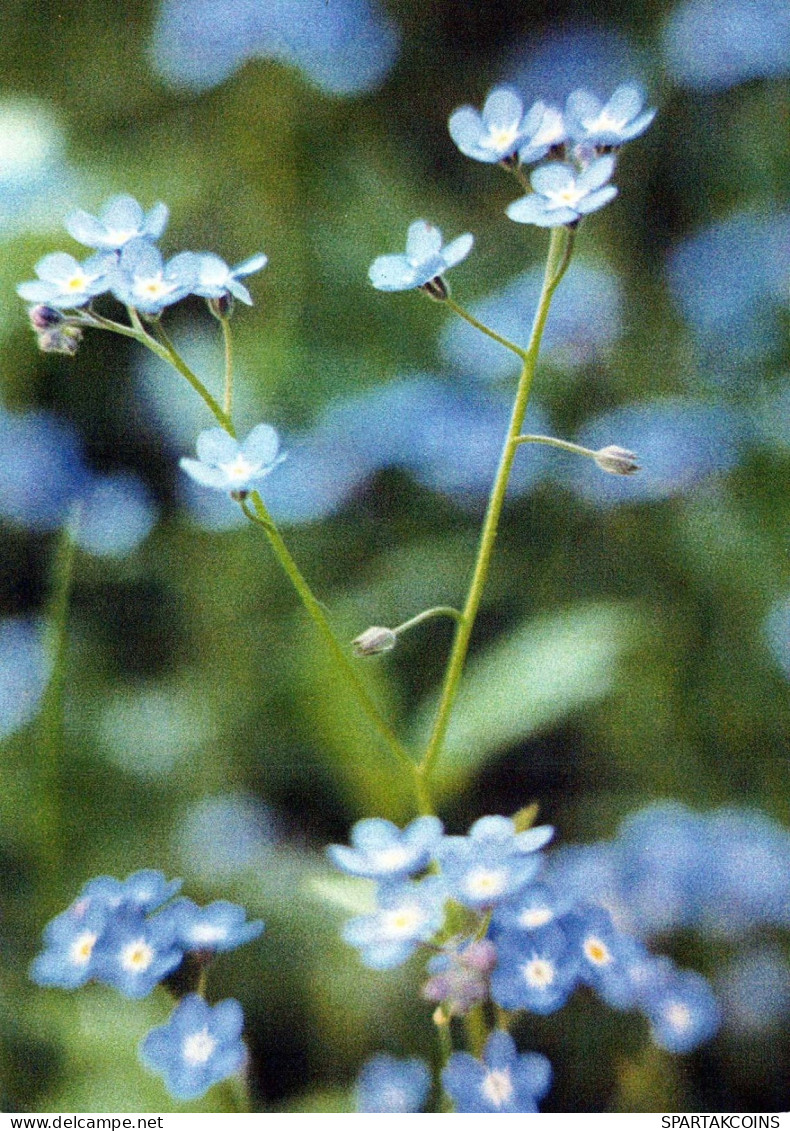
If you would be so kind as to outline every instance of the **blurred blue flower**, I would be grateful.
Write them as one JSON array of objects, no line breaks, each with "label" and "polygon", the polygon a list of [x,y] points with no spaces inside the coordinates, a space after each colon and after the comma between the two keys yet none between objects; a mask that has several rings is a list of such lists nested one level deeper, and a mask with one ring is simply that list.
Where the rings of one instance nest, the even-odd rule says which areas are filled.
[{"label": "blurred blue flower", "polygon": [[416,1113],[422,1110],[430,1089],[431,1077],[427,1065],[418,1058],[400,1059],[384,1054],[379,1054],[368,1060],[361,1069],[355,1087],[356,1111],[362,1113]]},{"label": "blurred blue flower", "polygon": [[489,93],[481,112],[468,105],[458,108],[450,117],[448,125],[451,138],[463,154],[484,163],[496,163],[512,156],[519,148],[526,133],[535,133],[542,119],[545,108],[542,103],[536,103],[525,119],[523,103],[519,95],[509,87],[496,87]]},{"label": "blurred blue flower", "polygon": [[105,251],[117,251],[125,247],[130,241],[138,239],[157,240],[162,234],[168,221],[168,208],[162,203],[158,203],[146,214],[135,198],[127,195],[118,195],[105,202],[97,218],[81,209],[68,216],[65,222],[66,230],[76,241],[86,246]]},{"label": "blurred blue flower", "polygon": [[653,988],[645,1004],[645,1008],[651,1027],[651,1037],[658,1046],[670,1052],[681,1054],[690,1052],[715,1035],[720,1023],[720,1011],[711,987],[704,978],[692,971],[678,971],[666,981]]},{"label": "blurred blue flower", "polygon": [[568,909],[565,901],[558,897],[552,890],[542,883],[537,883],[520,890],[514,899],[495,909],[491,921],[493,935],[510,930],[527,931],[536,930],[553,922]]},{"label": "blurred blue flower", "polygon": [[529,120],[525,120],[523,132],[524,136],[518,151],[519,162],[529,164],[540,160],[556,147],[564,145],[567,139],[567,130],[562,112],[556,108],[539,102],[535,104],[529,116]]},{"label": "blurred blue flower", "polygon": [[623,32],[612,24],[608,26],[599,21],[587,24],[563,20],[561,27],[556,26],[539,37],[530,34],[522,46],[516,46],[512,62],[506,71],[508,78],[518,89],[541,91],[541,97],[552,103],[562,106],[569,91],[582,87],[603,97],[625,80],[639,80],[647,77],[651,65],[649,60]]},{"label": "blurred blue flower", "polygon": [[240,280],[263,269],[268,262],[268,257],[263,254],[256,255],[231,268],[219,256],[212,253],[197,253],[197,279],[192,288],[192,293],[208,299],[217,299],[229,294],[249,305],[253,305],[252,297]]},{"label": "blurred blue flower", "polygon": [[511,820],[501,817],[485,817],[473,823],[468,836],[445,837],[437,847],[435,855],[441,867],[442,876],[450,895],[459,902],[474,909],[489,909],[504,901],[529,883],[535,877],[542,859],[536,854],[554,834],[551,826],[541,826],[516,834]]},{"label": "blurred blue flower", "polygon": [[404,290],[424,286],[464,259],[470,252],[475,238],[468,232],[443,247],[441,230],[422,219],[410,224],[407,234],[405,253],[380,256],[372,264],[368,273],[370,281],[377,289],[388,292]]},{"label": "blurred blue flower", "polygon": [[443,1085],[459,1113],[533,1113],[538,1111],[538,1102],[549,1090],[552,1075],[550,1063],[543,1055],[535,1053],[519,1054],[511,1035],[501,1030],[495,1030],[487,1040],[481,1062],[466,1052],[453,1053],[442,1075]]},{"label": "blurred blue flower", "polygon": [[154,32],[152,50],[154,65],[159,74],[173,86],[201,90],[218,85],[251,58],[264,58],[297,67],[324,92],[336,95],[353,95],[377,88],[383,81],[398,55],[399,35],[396,27],[373,0],[333,0],[331,5],[322,0],[248,0],[163,0]]},{"label": "blurred blue flower", "polygon": [[[787,306],[786,290],[790,269],[790,212],[753,213],[739,212],[696,233],[678,245],[671,254],[667,266],[668,280],[673,296],[694,333],[705,375],[743,387],[744,363],[762,358],[782,341],[782,331],[777,314]],[[710,278],[716,278],[716,287],[711,289]]]},{"label": "blurred blue flower", "polygon": [[[562,368],[574,368],[588,365],[607,355],[622,331],[622,293],[617,275],[603,266],[573,262],[556,293],[551,306],[541,347],[541,359]],[[442,356],[450,367],[483,380],[499,380],[517,373],[520,363],[515,356],[462,320],[454,318],[443,330],[440,342]],[[535,267],[518,276],[503,289],[470,306],[473,315],[512,341],[525,345],[529,338],[533,314],[539,297],[543,271]]]},{"label": "blurred blue flower", "polygon": [[211,1086],[241,1070],[248,1057],[242,1040],[243,1016],[241,1007],[235,999],[227,999],[212,1007],[198,994],[190,994],[180,1001],[166,1024],[152,1029],[140,1043],[139,1054],[145,1066],[163,1077],[170,1093],[177,1099],[190,1100],[202,1096]]},{"label": "blurred blue flower", "polygon": [[423,871],[429,863],[442,835],[443,826],[437,817],[424,816],[415,819],[402,830],[388,820],[373,818],[358,821],[351,830],[352,848],[341,845],[330,845],[327,851],[332,863],[341,870],[349,874],[377,880],[398,879]]},{"label": "blurred blue flower", "polygon": [[47,654],[42,626],[26,618],[13,617],[0,620],[0,741],[24,726],[37,714],[48,679],[50,666]]},{"label": "blurred blue flower", "polygon": [[620,1006],[630,997],[629,1005],[635,1003],[636,997],[630,971],[630,961],[633,957],[629,939],[616,929],[608,912],[604,909],[584,905],[564,920],[566,932],[578,957],[579,980],[595,989],[605,1001],[617,1001]]},{"label": "blurred blue flower", "polygon": [[179,461],[182,469],[199,484],[221,491],[230,492],[245,492],[271,473],[284,459],[285,455],[278,455],[279,438],[275,429],[266,424],[258,424],[241,444],[221,428],[211,428],[200,433],[196,445],[198,459],[183,458]]},{"label": "blurred blue flower", "polygon": [[44,949],[34,960],[30,968],[30,978],[37,985],[67,989],[76,989],[85,984],[96,976],[94,951],[97,941],[102,936],[111,911],[100,902],[78,901],[71,908],[57,916],[46,925],[43,934]]},{"label": "blurred blue flower", "polygon": [[790,831],[759,811],[731,808],[717,810],[707,815],[707,839],[712,848],[707,868],[700,874],[700,883],[705,885],[706,895],[700,920],[701,929],[727,935],[747,932],[759,923],[790,928]]},{"label": "blurred blue flower", "polygon": [[736,955],[718,974],[716,981],[717,996],[720,1000],[726,1025],[743,1036],[785,1031],[790,1013],[790,967],[780,947],[775,944],[761,944]]},{"label": "blurred blue flower", "polygon": [[111,876],[102,876],[91,879],[83,887],[74,905],[76,908],[84,905],[101,906],[113,911],[123,907],[128,907],[141,912],[147,912],[155,910],[167,902],[180,890],[182,883],[180,879],[168,881],[160,870],[144,869],[131,874],[122,882]]},{"label": "blurred blue flower", "polygon": [[497,931],[494,937],[499,961],[491,977],[491,995],[494,1002],[505,1009],[523,1009],[540,1014],[552,1013],[564,1005],[578,984],[580,971],[580,958],[577,949],[571,946],[566,932],[553,923],[544,927],[527,931]]},{"label": "blurred blue flower", "polygon": [[226,877],[253,867],[263,867],[265,859],[272,845],[278,838],[275,818],[267,807],[251,795],[240,792],[226,792],[205,797],[190,806],[176,823],[174,834],[177,850],[184,867],[208,878]]},{"label": "blurred blue flower", "polygon": [[199,257],[191,252],[180,253],[165,263],[159,249],[145,239],[131,239],[123,248],[112,276],[110,289],[118,301],[147,315],[159,315],[166,307],[179,301],[190,294],[197,281]]},{"label": "blurred blue flower", "polygon": [[617,194],[616,187],[607,183],[614,172],[615,162],[612,156],[604,156],[593,160],[581,173],[572,165],[561,162],[553,162],[539,166],[531,173],[530,182],[534,191],[510,204],[506,210],[507,215],[516,222],[532,224],[541,227],[554,227],[572,223],[610,202]]},{"label": "blurred blue flower", "polygon": [[72,426],[44,412],[8,413],[0,412],[0,516],[33,530],[42,531],[57,529],[67,518],[73,501],[89,481],[83,461],[82,447]]},{"label": "blurred blue flower", "polygon": [[656,114],[656,109],[643,110],[644,96],[639,88],[633,85],[625,84],[617,87],[609,100],[604,104],[594,95],[583,89],[575,90],[567,99],[565,110],[565,123],[568,134],[574,142],[594,146],[617,147],[641,135],[650,125]]},{"label": "blurred blue flower", "polygon": [[641,470],[637,475],[626,477],[597,474],[584,460],[566,460],[566,480],[573,489],[594,503],[604,506],[625,502],[657,501],[690,491],[711,476],[728,473],[738,462],[746,435],[744,420],[729,408],[677,398],[661,400],[623,407],[588,422],[579,434],[579,443],[595,450],[613,442],[622,443],[638,454]]},{"label": "blurred blue flower", "polygon": [[58,226],[63,212],[69,206],[77,189],[75,185],[76,177],[65,161],[66,137],[50,101],[10,94],[0,98],[0,234],[14,236],[26,231],[37,232]]},{"label": "blurred blue flower", "polygon": [[381,885],[377,894],[378,909],[373,913],[351,919],[344,924],[342,935],[345,941],[359,950],[362,963],[373,969],[390,969],[400,965],[412,955],[421,943],[430,941],[442,925],[444,917],[445,888],[436,876],[432,876],[418,882],[398,881]]},{"label": "blurred blue flower", "polygon": [[177,943],[186,951],[223,952],[236,948],[260,936],[264,929],[264,923],[259,920],[247,922],[245,908],[222,899],[200,907],[190,899],[180,898],[165,911],[174,917]]},{"label": "blurred blue flower", "polygon": [[663,45],[666,64],[674,80],[681,85],[704,91],[717,91],[758,78],[772,78],[790,73],[790,10],[784,0],[681,0],[670,13],[664,29]]},{"label": "blurred blue flower", "polygon": [[79,515],[75,538],[81,549],[93,555],[116,558],[125,556],[137,548],[150,532],[157,519],[157,511],[146,488],[136,476],[128,471],[94,477],[79,498]]},{"label": "blurred blue flower", "polygon": [[140,910],[130,905],[122,904],[108,921],[93,950],[93,976],[98,980],[113,987],[126,997],[137,999],[147,996],[159,982],[181,964],[184,950],[177,937],[176,926],[171,915],[164,913],[146,919]]},{"label": "blurred blue flower", "polygon": [[92,256],[83,263],[79,263],[74,257],[65,253],[53,253],[45,256],[37,262],[34,269],[39,278],[34,281],[25,282],[17,286],[17,294],[26,301],[33,303],[43,303],[58,309],[75,309],[88,304],[91,300],[109,289],[117,260],[112,254],[102,253]]}]

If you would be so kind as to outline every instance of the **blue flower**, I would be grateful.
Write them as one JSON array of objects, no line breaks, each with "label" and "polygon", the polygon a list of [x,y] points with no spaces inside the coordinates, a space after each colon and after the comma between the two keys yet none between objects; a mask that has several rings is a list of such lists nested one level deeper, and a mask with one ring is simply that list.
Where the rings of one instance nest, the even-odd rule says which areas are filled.
[{"label": "blue flower", "polygon": [[156,240],[163,234],[168,218],[168,209],[163,203],[157,203],[147,214],[133,197],[126,195],[118,195],[106,202],[97,218],[82,210],[76,211],[67,218],[65,226],[70,235],[78,242],[86,246],[107,251],[118,251],[134,239]]},{"label": "blue flower", "polygon": [[129,905],[121,907],[108,922],[94,949],[94,978],[115,988],[126,997],[137,999],[147,996],[159,982],[174,970],[183,960],[183,948],[178,941],[173,916],[165,913],[146,919],[139,910]]},{"label": "blue flower", "polygon": [[604,156],[593,160],[581,173],[570,163],[552,162],[538,167],[531,175],[532,193],[510,204],[506,210],[508,216],[516,222],[533,224],[540,227],[554,227],[573,223],[611,201],[618,194],[615,186],[607,184],[614,171],[615,161],[612,156]]},{"label": "blue flower", "polygon": [[172,898],[179,890],[182,884],[181,880],[167,881],[161,871],[150,869],[144,869],[131,874],[126,880],[120,881],[110,876],[100,876],[89,881],[84,885],[76,902],[77,906],[86,901],[92,905],[99,905],[114,910],[125,906],[144,913],[155,910]]},{"label": "blue flower", "polygon": [[481,1063],[467,1052],[454,1053],[442,1074],[443,1085],[459,1113],[533,1113],[538,1111],[538,1101],[547,1094],[551,1080],[551,1067],[546,1057],[536,1053],[519,1054],[511,1035],[497,1029],[487,1040]]},{"label": "blue flower", "polygon": [[381,885],[378,894],[378,911],[355,918],[345,923],[342,934],[345,941],[359,950],[362,962],[372,969],[390,969],[403,963],[411,956],[421,943],[430,941],[443,924],[444,915],[445,889],[438,877],[429,877],[419,882],[401,881]]},{"label": "blue flower", "polygon": [[497,908],[492,917],[492,935],[496,935],[498,931],[518,930],[523,931],[537,930],[556,920],[566,909],[567,900],[560,902],[555,894],[545,884],[534,884],[520,891],[513,899]]},{"label": "blue flower", "polygon": [[276,429],[266,424],[258,424],[241,444],[221,428],[213,428],[201,432],[197,439],[196,448],[198,459],[182,458],[179,465],[192,479],[201,484],[221,491],[246,492],[272,472],[284,459],[285,455],[278,455],[279,439]]},{"label": "blue flower", "polygon": [[430,1090],[430,1073],[426,1064],[418,1058],[400,1059],[384,1054],[370,1058],[363,1066],[358,1076],[355,1091],[357,1113],[415,1113],[421,1111]]},{"label": "blue flower", "polygon": [[349,874],[374,879],[400,879],[424,870],[430,861],[432,854],[442,835],[442,826],[437,817],[425,816],[416,819],[402,830],[389,821],[377,818],[363,820],[356,823],[351,831],[352,848],[334,844],[328,848],[328,855],[337,868]]},{"label": "blue flower", "polygon": [[790,70],[790,13],[784,0],[683,0],[672,7],[664,29],[663,45],[666,64],[673,79],[679,85],[706,92],[722,90],[750,80],[783,76]]},{"label": "blue flower", "polygon": [[524,1009],[541,1014],[551,1013],[564,1005],[579,981],[579,956],[570,945],[564,931],[553,923],[537,930],[497,932],[495,941],[499,960],[491,978],[491,997],[499,1005],[508,1010]]},{"label": "blue flower", "polygon": [[541,862],[535,852],[546,844],[553,834],[553,829],[546,825],[516,834],[511,820],[503,817],[484,817],[473,824],[468,837],[445,837],[437,849],[436,853],[449,894],[459,902],[474,909],[489,909],[511,896],[535,877]]},{"label": "blue flower", "polygon": [[94,478],[79,498],[79,517],[75,537],[77,544],[86,552],[103,557],[120,558],[132,552],[149,534],[156,520],[157,513],[145,487],[136,476],[127,472],[119,472]]},{"label": "blue flower", "polygon": [[148,315],[158,315],[166,307],[179,301],[191,292],[197,281],[199,272],[199,256],[191,252],[184,252],[173,257],[166,265],[159,250],[145,239],[135,238],[124,245],[111,280],[111,289],[114,296],[125,305]]},{"label": "blue flower", "polygon": [[593,95],[585,90],[577,90],[568,97],[565,110],[565,121],[569,136],[575,142],[593,146],[617,147],[642,134],[652,122],[656,114],[656,109],[643,110],[644,97],[639,88],[633,85],[624,84],[617,88],[608,102],[603,104]]},{"label": "blue flower", "polygon": [[112,274],[116,265],[116,258],[112,254],[104,253],[93,255],[81,264],[71,255],[64,253],[53,253],[43,257],[34,267],[39,280],[21,283],[17,288],[18,295],[28,302],[47,305],[60,309],[76,309],[86,305],[94,298],[110,289]]},{"label": "blue flower", "polygon": [[176,942],[187,951],[224,952],[235,948],[260,936],[265,928],[261,920],[247,922],[245,908],[221,899],[201,908],[188,899],[182,898],[166,910],[173,915],[176,925]]},{"label": "blue flower", "polygon": [[0,619],[0,740],[25,726],[37,713],[50,673],[50,664],[43,627],[31,620],[19,617]]},{"label": "blue flower", "polygon": [[660,1047],[674,1053],[689,1053],[716,1034],[720,1021],[720,1014],[717,1002],[709,983],[700,975],[692,971],[677,971],[673,977],[660,981],[649,995],[644,1008],[650,1022],[652,1040]]},{"label": "blue flower", "polygon": [[145,1066],[163,1076],[169,1092],[177,1099],[189,1100],[199,1098],[214,1084],[238,1072],[246,1063],[247,1053],[241,1037],[244,1016],[240,1005],[235,999],[227,999],[212,1007],[198,994],[190,994],[179,1002],[167,1023],[151,1030],[141,1043],[138,1053]]},{"label": "blue flower", "polygon": [[67,910],[49,922],[43,931],[44,949],[34,960],[30,969],[30,977],[37,985],[69,989],[78,988],[96,977],[95,947],[104,932],[111,911],[99,902],[78,901]]},{"label": "blue flower", "polygon": [[88,482],[81,443],[73,428],[64,421],[43,412],[7,413],[0,411],[0,516],[34,530],[46,531],[58,528],[68,516],[75,498]]},{"label": "blue flower", "polygon": [[443,247],[441,231],[424,220],[416,220],[408,229],[405,254],[379,256],[372,264],[368,273],[370,281],[377,289],[387,292],[405,290],[423,286],[442,276],[443,272],[460,262],[470,253],[475,238],[468,232]]},{"label": "blue flower", "polygon": [[526,132],[532,132],[538,127],[544,107],[538,102],[525,120],[522,100],[516,92],[508,87],[497,87],[488,95],[481,114],[471,106],[464,106],[455,111],[449,118],[449,134],[462,153],[476,160],[488,163],[496,163],[511,157],[517,151]]},{"label": "blue flower", "polygon": [[582,906],[577,912],[562,919],[562,926],[578,955],[580,980],[593,987],[607,1001],[622,1003],[636,1001],[637,995],[633,980],[633,964],[634,956],[629,947],[630,940],[616,930],[608,912],[601,908]]},{"label": "blue flower", "polygon": [[540,160],[557,147],[563,146],[567,139],[567,131],[562,111],[538,101],[524,120],[523,137],[518,150],[519,161],[524,164],[529,164]]},{"label": "blue flower", "polygon": [[263,254],[256,255],[231,268],[218,256],[212,253],[198,253],[197,278],[191,289],[193,294],[209,299],[217,299],[229,294],[249,305],[254,304],[251,295],[240,279],[262,270],[268,262],[268,257]]}]

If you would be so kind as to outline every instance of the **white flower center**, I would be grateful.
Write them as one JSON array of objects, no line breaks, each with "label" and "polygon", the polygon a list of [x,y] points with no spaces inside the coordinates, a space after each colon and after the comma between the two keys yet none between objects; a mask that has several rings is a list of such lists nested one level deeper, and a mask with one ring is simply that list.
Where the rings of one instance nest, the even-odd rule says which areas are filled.
[{"label": "white flower center", "polygon": [[613,957],[611,952],[605,943],[600,939],[594,936],[589,936],[584,941],[583,948],[585,955],[590,962],[597,966],[605,966],[613,962]]},{"label": "white flower center", "polygon": [[465,889],[470,896],[474,898],[489,899],[499,897],[506,889],[508,876],[506,871],[502,869],[491,870],[493,869],[478,868],[469,873],[465,881]]},{"label": "white flower center", "polygon": [[240,452],[230,461],[219,464],[220,469],[224,472],[230,482],[241,482],[246,480],[260,469],[261,465],[260,462],[256,463],[251,462]]},{"label": "white flower center", "polygon": [[87,965],[91,957],[94,946],[98,936],[95,932],[89,931],[85,931],[75,939],[70,948],[69,953],[72,964],[76,966],[82,966]]},{"label": "white flower center", "polygon": [[518,919],[519,924],[526,929],[534,929],[542,927],[552,921],[554,917],[554,913],[550,908],[544,907],[535,907],[526,909],[519,914]]},{"label": "white flower center", "polygon": [[182,1047],[184,1061],[191,1065],[198,1065],[205,1064],[213,1054],[217,1046],[217,1042],[209,1033],[207,1027],[185,1038]]},{"label": "white flower center", "polygon": [[518,123],[516,122],[507,127],[489,128],[488,134],[484,141],[484,145],[488,148],[505,151],[509,150],[514,146],[518,133]]},{"label": "white flower center", "polygon": [[391,938],[410,937],[423,923],[425,916],[421,909],[415,905],[407,905],[384,913],[382,920],[383,929],[386,936]]},{"label": "white flower center", "polygon": [[494,1069],[488,1072],[481,1083],[481,1091],[488,1101],[496,1107],[501,1107],[512,1099],[513,1093],[513,1086],[509,1069]]},{"label": "white flower center", "polygon": [[193,943],[200,944],[210,944],[224,940],[227,936],[227,929],[213,924],[200,924],[193,927],[190,932],[190,938]]},{"label": "white flower center", "polygon": [[399,845],[376,851],[371,854],[374,862],[378,867],[395,869],[401,867],[409,861],[411,855],[409,851],[406,847]]},{"label": "white flower center", "polygon": [[624,118],[614,118],[605,108],[597,117],[590,121],[584,123],[588,131],[592,133],[607,132],[618,132],[624,128],[627,120]]},{"label": "white flower center", "polygon": [[555,208],[575,207],[579,200],[583,198],[586,194],[584,188],[580,189],[574,182],[558,190],[549,190],[545,194],[551,206]]},{"label": "white flower center", "polygon": [[120,247],[128,242],[138,234],[136,229],[107,228],[105,238],[107,242],[112,241],[113,247]]},{"label": "white flower center", "polygon": [[536,957],[532,959],[521,968],[526,982],[531,986],[542,989],[551,985],[555,978],[555,968],[552,962],[546,959]]},{"label": "white flower center", "polygon": [[678,1002],[670,1002],[666,1008],[665,1015],[669,1024],[675,1029],[679,1031],[683,1031],[689,1028],[692,1020],[692,1015],[690,1009],[682,1003]]},{"label": "white flower center", "polygon": [[144,939],[140,939],[126,945],[121,952],[120,961],[123,968],[133,973],[137,973],[147,970],[154,958],[154,951]]}]

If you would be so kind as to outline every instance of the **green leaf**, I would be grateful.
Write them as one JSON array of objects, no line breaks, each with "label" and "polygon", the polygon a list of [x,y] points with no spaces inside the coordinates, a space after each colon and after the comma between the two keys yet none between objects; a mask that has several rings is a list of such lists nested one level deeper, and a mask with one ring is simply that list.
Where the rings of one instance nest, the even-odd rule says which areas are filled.
[{"label": "green leaf", "polygon": [[[636,642],[641,622],[631,605],[598,604],[579,606],[533,619],[469,662],[432,782],[434,790],[447,793],[459,790],[474,772],[504,749],[558,722],[579,708],[602,699],[613,686],[621,656]],[[426,744],[437,706],[436,699],[420,712],[417,729],[422,749]]]}]

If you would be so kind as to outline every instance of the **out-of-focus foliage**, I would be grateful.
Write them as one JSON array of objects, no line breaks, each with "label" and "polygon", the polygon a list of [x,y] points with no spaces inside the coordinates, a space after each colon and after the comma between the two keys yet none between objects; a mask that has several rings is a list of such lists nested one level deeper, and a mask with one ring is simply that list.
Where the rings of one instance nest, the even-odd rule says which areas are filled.
[{"label": "out-of-focus foliage", "polygon": [[[338,937],[342,915],[322,852],[360,816],[410,817],[410,792],[338,680],[259,531],[241,525],[229,499],[198,490],[177,467],[212,418],[177,375],[120,338],[89,333],[75,358],[39,354],[14,288],[50,250],[81,254],[62,228],[63,216],[122,192],[172,209],[162,251],[211,250],[233,264],[263,249],[270,265],[248,282],[256,305],[234,312],[239,434],[265,418],[281,431],[289,457],[263,490],[340,635],[349,641],[370,624],[396,625],[427,606],[462,602],[515,376],[510,362],[416,293],[381,295],[366,282],[371,260],[400,246],[408,223],[421,216],[451,234],[474,231],[475,250],[452,271],[453,295],[524,341],[546,234],[508,221],[503,210],[521,192],[502,170],[466,161],[447,136],[447,115],[503,80],[555,102],[581,84],[605,99],[619,82],[641,82],[660,114],[618,161],[619,199],[581,225],[575,258],[550,317],[529,430],[636,450],[644,472],[621,479],[556,451],[522,446],[443,770],[441,815],[453,833],[484,813],[511,813],[534,799],[562,842],[610,843],[628,815],[659,799],[706,810],[745,807],[788,825],[790,462],[788,455],[790,95],[787,8],[778,0],[523,3],[396,0],[152,2],[4,5],[0,102],[0,804],[0,977],[2,1110],[170,1111],[173,1101],[135,1059],[136,1041],[167,1016],[163,999],[119,1003],[100,985],[72,994],[33,986],[26,976],[43,925],[91,876],[154,868],[182,876],[195,899],[231,899],[267,921],[265,937],[217,963],[212,986],[243,1003],[257,1093],[283,1110],[347,1110],[359,1066],[374,1052],[432,1058],[431,1024],[412,971],[367,972]],[[641,1019],[609,1013],[588,996],[517,1034],[555,1066],[545,1110],[780,1110],[788,1108],[788,940],[779,923],[760,920],[747,932],[668,922],[662,948],[715,978],[726,1013],[723,1033],[689,1060],[652,1050]],[[431,620],[402,638],[393,654],[358,663],[361,678],[411,742],[422,736],[451,642],[451,621]],[[189,360],[221,396],[221,338],[203,303],[190,299],[164,319]],[[62,588],[65,528],[75,532],[75,568],[67,615]],[[69,644],[48,677],[43,644],[66,622]],[[231,1101],[217,1089],[194,1107],[210,1111]]]}]

